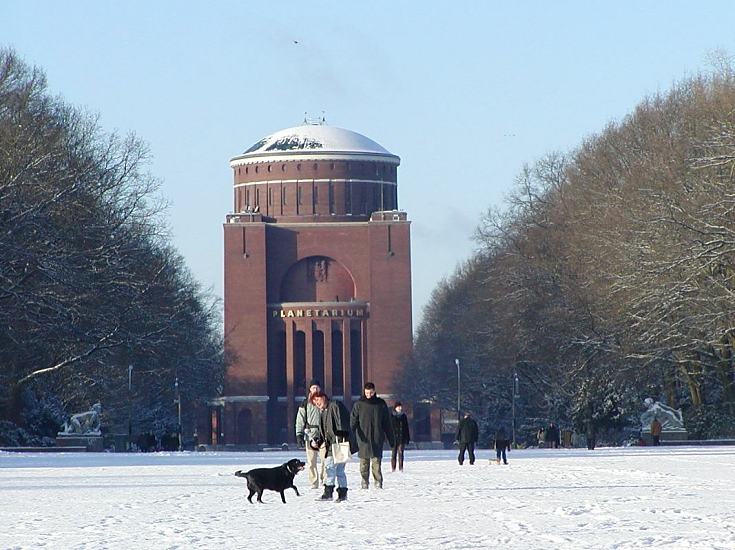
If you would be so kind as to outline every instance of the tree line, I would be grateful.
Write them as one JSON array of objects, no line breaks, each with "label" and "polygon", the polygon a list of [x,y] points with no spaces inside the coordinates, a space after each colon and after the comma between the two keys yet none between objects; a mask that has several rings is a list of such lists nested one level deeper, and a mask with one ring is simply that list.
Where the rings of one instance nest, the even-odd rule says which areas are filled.
[{"label": "tree line", "polygon": [[[627,429],[634,434],[644,398],[651,397],[683,410],[690,438],[735,435],[735,114],[735,72],[724,62],[714,70],[678,81],[669,90],[644,99],[630,114],[585,140],[573,151],[549,154],[521,170],[502,208],[490,208],[480,221],[476,233],[477,248],[471,258],[435,289],[416,334],[414,353],[407,359],[402,386],[403,395],[432,401],[445,408],[455,409],[457,385],[454,358],[461,359],[462,407],[477,412],[486,426],[509,422],[514,398],[520,439],[531,440],[532,431],[552,420],[580,430],[593,428],[612,441],[624,440]],[[513,398],[515,376],[519,377],[517,397]]]},{"label": "tree line", "polygon": [[185,431],[192,432],[193,412],[220,389],[225,366],[218,304],[192,277],[180,254],[171,246],[164,216],[165,204],[157,194],[158,183],[148,170],[149,148],[136,136],[105,132],[96,117],[50,94],[43,71],[24,62],[13,49],[0,50],[0,444],[26,444],[49,443],[67,414],[84,410],[97,401],[103,403],[103,423],[113,432],[127,433],[128,414],[132,405],[134,431],[160,434],[177,430],[176,410],[173,403],[176,378],[182,395]]}]

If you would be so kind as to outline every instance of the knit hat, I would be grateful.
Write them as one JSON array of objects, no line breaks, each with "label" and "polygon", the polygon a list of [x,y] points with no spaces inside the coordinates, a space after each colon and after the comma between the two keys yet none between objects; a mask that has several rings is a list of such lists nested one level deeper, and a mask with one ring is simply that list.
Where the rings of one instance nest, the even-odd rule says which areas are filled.
[{"label": "knit hat", "polygon": [[308,384],[307,388],[309,388],[312,386],[316,385],[321,387],[321,382],[317,379],[311,379]]}]

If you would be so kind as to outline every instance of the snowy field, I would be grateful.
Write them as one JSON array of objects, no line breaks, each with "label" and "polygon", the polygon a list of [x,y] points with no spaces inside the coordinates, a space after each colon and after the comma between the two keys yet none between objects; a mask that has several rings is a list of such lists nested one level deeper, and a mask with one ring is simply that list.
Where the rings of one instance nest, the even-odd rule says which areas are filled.
[{"label": "snowy field", "polygon": [[234,470],[279,464],[303,453],[30,454],[0,453],[0,548],[137,548],[160,549],[165,548],[340,549],[369,548],[373,549],[560,548],[735,548],[735,447],[706,447],[623,448],[587,450],[517,450],[509,454],[510,466],[489,464],[490,451],[480,450],[475,466],[459,466],[451,451],[408,451],[405,473],[392,473],[384,458],[385,489],[360,490],[356,463],[348,464],[349,499],[346,503],[315,502],[319,492],[309,489],[305,472],[295,479],[303,496],[287,491],[285,506],[277,493],[265,492],[263,504],[248,504],[244,479],[233,477]]}]

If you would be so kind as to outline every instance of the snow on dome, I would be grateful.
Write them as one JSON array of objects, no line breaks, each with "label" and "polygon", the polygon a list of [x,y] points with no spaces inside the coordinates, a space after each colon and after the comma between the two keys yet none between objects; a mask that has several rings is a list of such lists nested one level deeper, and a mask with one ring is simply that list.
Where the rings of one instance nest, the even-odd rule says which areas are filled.
[{"label": "snow on dome", "polygon": [[244,160],[256,157],[287,155],[285,156],[316,156],[321,157],[333,154],[390,157],[396,161],[400,159],[377,143],[363,135],[346,129],[324,125],[307,124],[278,131],[260,140],[233,160]]}]

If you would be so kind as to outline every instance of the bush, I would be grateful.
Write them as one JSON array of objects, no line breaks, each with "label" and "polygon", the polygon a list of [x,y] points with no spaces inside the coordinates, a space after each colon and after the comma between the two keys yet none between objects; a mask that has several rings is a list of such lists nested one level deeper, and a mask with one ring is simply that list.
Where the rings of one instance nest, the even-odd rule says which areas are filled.
[{"label": "bush", "polygon": [[697,408],[691,408],[683,410],[685,426],[688,432],[690,439],[715,439],[735,436],[735,417],[731,415],[714,405],[704,405]]}]

